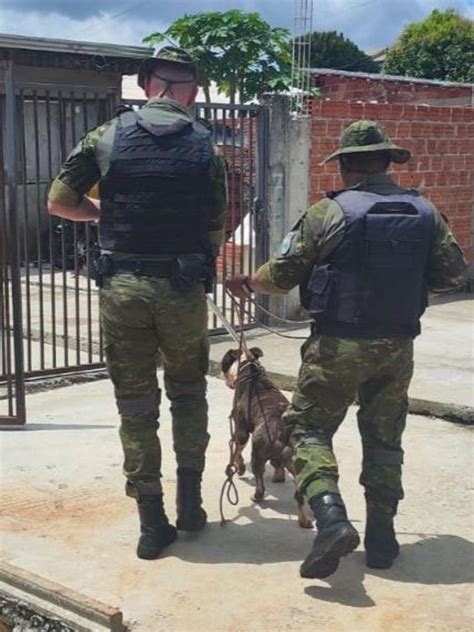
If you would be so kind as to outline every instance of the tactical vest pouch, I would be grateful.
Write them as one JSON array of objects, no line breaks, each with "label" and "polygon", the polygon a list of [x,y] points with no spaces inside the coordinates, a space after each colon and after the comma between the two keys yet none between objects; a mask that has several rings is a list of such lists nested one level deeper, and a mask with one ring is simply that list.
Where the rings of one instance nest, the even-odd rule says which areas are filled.
[{"label": "tactical vest pouch", "polygon": [[393,208],[391,213],[382,213],[383,207],[388,205],[378,204],[369,211],[366,216],[366,244],[365,263],[369,269],[386,268],[393,270],[409,269],[419,265],[420,259],[419,253],[423,251],[423,241],[420,237],[420,233],[416,217],[418,211],[410,204],[404,205],[403,214],[395,214]]},{"label": "tactical vest pouch", "polygon": [[183,293],[191,291],[198,285],[206,282],[208,271],[206,256],[201,254],[185,254],[177,257],[173,262],[171,269],[170,284],[177,291]]},{"label": "tactical vest pouch", "polygon": [[321,316],[326,313],[329,307],[332,292],[335,282],[335,272],[330,265],[314,266],[307,286],[309,291],[310,299],[307,309],[313,317]]}]

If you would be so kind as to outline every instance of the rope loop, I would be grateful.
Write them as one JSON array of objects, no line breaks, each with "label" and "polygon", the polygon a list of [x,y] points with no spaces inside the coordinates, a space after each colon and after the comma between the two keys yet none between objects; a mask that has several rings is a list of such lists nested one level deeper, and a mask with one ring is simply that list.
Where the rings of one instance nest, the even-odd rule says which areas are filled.
[{"label": "rope loop", "polygon": [[234,419],[235,401],[235,393],[234,395],[234,404],[231,412],[229,416],[229,428],[230,432],[229,449],[229,462],[225,469],[225,479],[221,489],[219,504],[221,520],[221,526],[225,526],[227,522],[223,510],[224,499],[225,497],[230,505],[235,506],[239,504],[239,496],[237,488],[233,479],[237,469],[235,463]]}]

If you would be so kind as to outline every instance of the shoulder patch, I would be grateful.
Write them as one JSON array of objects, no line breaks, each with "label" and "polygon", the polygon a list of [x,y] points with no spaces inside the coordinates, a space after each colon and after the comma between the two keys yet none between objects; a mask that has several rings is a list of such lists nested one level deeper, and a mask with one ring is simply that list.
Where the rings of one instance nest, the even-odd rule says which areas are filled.
[{"label": "shoulder patch", "polygon": [[298,234],[294,231],[290,231],[285,237],[282,242],[280,248],[280,253],[279,251],[280,256],[285,257],[296,255],[299,249],[298,238],[297,240]]}]

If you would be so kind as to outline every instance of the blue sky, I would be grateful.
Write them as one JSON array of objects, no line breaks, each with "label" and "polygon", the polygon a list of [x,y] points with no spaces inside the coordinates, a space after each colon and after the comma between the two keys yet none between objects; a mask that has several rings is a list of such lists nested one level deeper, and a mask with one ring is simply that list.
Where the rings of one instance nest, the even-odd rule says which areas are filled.
[{"label": "blue sky", "polygon": [[[258,11],[274,26],[284,26],[292,30],[295,0],[64,0],[0,0],[0,32],[23,35],[140,45],[142,38],[151,32],[165,28],[172,21],[183,14],[211,10],[224,10],[236,8],[248,11]],[[362,48],[368,50],[380,48],[393,42],[406,23],[423,18],[435,8],[453,8],[474,20],[474,0],[314,0],[314,30],[336,30],[351,38]]]}]

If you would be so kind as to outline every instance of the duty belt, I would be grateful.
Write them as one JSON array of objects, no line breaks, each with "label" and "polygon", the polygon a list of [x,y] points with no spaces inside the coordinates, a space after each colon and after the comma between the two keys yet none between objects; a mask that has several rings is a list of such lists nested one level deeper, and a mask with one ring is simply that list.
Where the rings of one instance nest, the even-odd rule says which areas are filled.
[{"label": "duty belt", "polygon": [[169,278],[171,275],[173,261],[164,261],[154,262],[127,260],[120,261],[112,260],[109,270],[105,269],[102,273],[106,276],[112,276],[118,274],[133,274],[139,276],[150,276],[160,278]]},{"label": "duty belt", "polygon": [[174,258],[161,261],[115,260],[109,255],[103,254],[95,261],[91,274],[99,288],[103,286],[103,279],[120,274],[129,274],[140,276],[169,279],[172,288],[180,292],[186,292],[191,290],[196,286],[204,284],[207,293],[212,291],[215,272],[213,259],[209,259],[205,254],[194,253],[178,254]]}]

